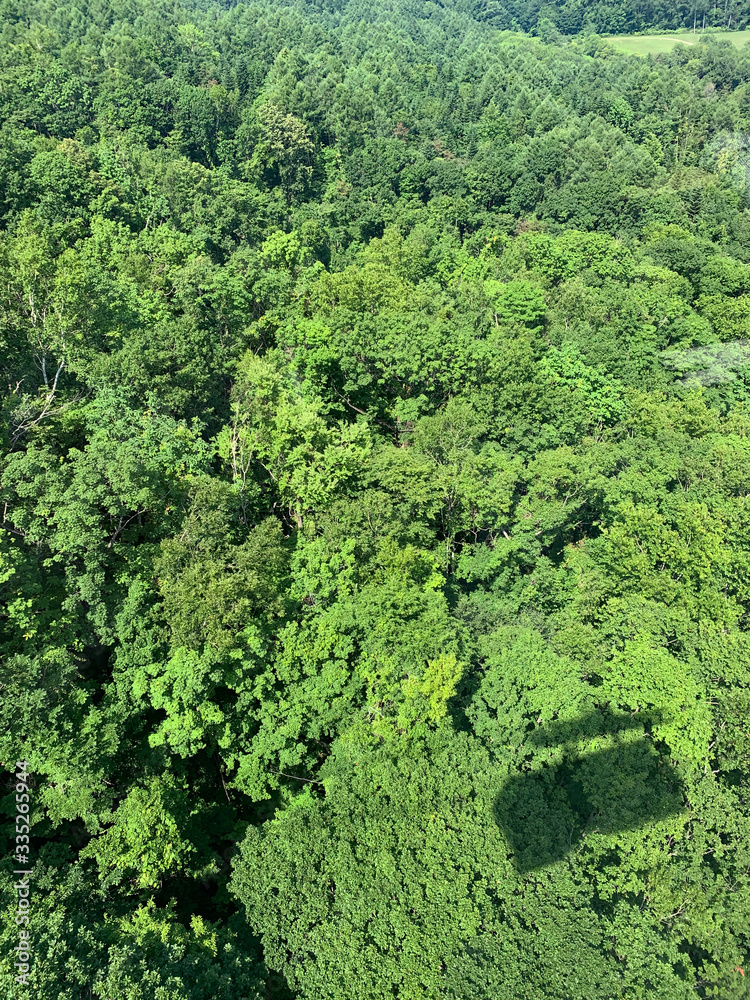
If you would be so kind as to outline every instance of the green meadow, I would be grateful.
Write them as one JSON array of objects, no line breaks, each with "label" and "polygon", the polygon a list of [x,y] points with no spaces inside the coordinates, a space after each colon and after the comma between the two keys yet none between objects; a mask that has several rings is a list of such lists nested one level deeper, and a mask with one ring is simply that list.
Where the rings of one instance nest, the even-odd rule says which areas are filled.
[{"label": "green meadow", "polygon": [[643,55],[664,53],[669,51],[677,44],[694,45],[699,44],[702,38],[712,37],[721,40],[728,40],[738,47],[742,46],[750,41],[750,30],[715,32],[708,33],[678,32],[656,35],[629,35],[613,36],[608,39],[618,50],[630,54]]}]

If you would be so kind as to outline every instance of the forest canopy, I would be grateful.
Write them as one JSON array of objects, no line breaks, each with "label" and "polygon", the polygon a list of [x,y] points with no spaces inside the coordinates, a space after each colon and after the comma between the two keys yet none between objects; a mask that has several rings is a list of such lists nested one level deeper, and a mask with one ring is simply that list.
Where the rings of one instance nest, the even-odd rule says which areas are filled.
[{"label": "forest canopy", "polygon": [[[0,983],[9,1000],[627,1000],[749,997],[750,764],[750,51],[710,38],[645,60],[620,54],[597,33],[693,23],[687,5],[364,2],[277,3],[3,0],[0,6],[0,631],[3,794]],[[18,977],[17,867],[30,865],[29,975]],[[17,761],[25,762],[29,834],[16,835]],[[727,11],[742,25],[750,10],[740,3]]]}]

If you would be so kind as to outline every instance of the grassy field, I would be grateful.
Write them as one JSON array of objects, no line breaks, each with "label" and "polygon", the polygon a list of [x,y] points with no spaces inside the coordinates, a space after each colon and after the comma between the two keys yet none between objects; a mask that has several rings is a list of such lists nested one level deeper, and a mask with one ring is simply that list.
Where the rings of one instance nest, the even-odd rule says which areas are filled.
[{"label": "grassy field", "polygon": [[[613,36],[608,39],[616,48],[624,53],[642,55],[663,53],[669,51],[677,44],[695,45],[701,40],[701,33],[694,34],[690,32],[674,32],[660,35],[649,35]],[[711,33],[711,37],[722,40],[729,40],[738,47],[750,42],[750,30]]]}]

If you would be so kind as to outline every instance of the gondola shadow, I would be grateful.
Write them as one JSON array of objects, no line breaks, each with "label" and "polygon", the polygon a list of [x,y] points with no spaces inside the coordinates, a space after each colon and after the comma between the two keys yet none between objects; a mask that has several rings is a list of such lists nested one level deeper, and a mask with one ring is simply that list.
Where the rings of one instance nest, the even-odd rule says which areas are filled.
[{"label": "gondola shadow", "polygon": [[[634,830],[677,813],[684,802],[684,786],[664,751],[659,750],[648,732],[644,732],[641,720],[631,716],[592,714],[573,723],[552,722],[535,730],[528,737],[532,760],[527,764],[529,771],[510,777],[495,801],[495,819],[507,838],[517,870],[524,873],[548,866],[564,858],[588,836],[595,833],[611,834]],[[579,741],[584,734],[589,738],[596,736],[609,737],[606,748],[586,752],[581,750]],[[555,754],[555,763],[544,762],[544,748],[561,747],[563,755]]]}]

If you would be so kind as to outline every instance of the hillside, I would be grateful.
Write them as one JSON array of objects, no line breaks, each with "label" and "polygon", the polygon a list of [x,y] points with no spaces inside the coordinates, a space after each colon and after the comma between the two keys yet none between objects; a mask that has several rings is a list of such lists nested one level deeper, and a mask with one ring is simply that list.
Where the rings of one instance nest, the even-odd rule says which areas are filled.
[{"label": "hillside", "polygon": [[[629,56],[582,25],[584,5],[214,2],[81,0],[79,7],[5,0],[0,8],[0,510],[0,761],[6,774],[0,890],[0,988],[12,1000],[730,1000],[749,997],[750,701],[750,48],[710,38],[657,55]],[[602,33],[692,24],[693,8],[646,8],[622,22],[604,4],[584,7]]]}]

